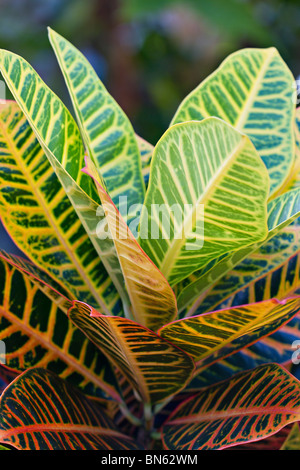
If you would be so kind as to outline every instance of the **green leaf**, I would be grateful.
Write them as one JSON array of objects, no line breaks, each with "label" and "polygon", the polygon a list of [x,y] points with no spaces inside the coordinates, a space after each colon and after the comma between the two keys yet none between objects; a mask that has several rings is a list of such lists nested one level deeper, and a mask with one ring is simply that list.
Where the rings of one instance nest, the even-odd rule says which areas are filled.
[{"label": "green leaf", "polygon": [[150,175],[150,166],[154,149],[154,146],[139,136],[136,136],[141,156],[142,164],[142,172],[144,180],[145,185],[147,188],[148,184]]},{"label": "green leaf", "polygon": [[[174,126],[167,131],[156,146],[154,151],[149,185],[141,217],[140,244],[144,250],[170,282],[172,286],[228,251],[235,251],[264,239],[267,235],[266,214],[266,202],[268,191],[268,174],[258,154],[249,139],[218,118],[210,118],[199,122],[190,122]],[[165,210],[168,220],[161,223],[160,216],[161,204]]]},{"label": "green leaf", "polygon": [[293,165],[288,177],[280,188],[274,196],[277,196],[284,193],[289,191],[300,187],[300,108],[296,108],[294,128],[295,142],[295,157]]},{"label": "green leaf", "polygon": [[119,297],[102,264],[79,219],[38,142],[28,122],[17,104],[11,101],[0,104],[0,182],[1,186],[0,199],[0,214],[6,229],[20,249],[34,262],[62,284],[69,293],[69,298],[90,302],[96,306],[101,306],[107,312],[120,312],[120,302]]},{"label": "green leaf", "polygon": [[293,98],[294,92],[294,79],[290,71],[275,48],[266,49],[245,49],[232,54],[221,64],[219,68],[194,90],[188,95],[179,107],[172,121],[172,125],[178,123],[193,120],[201,120],[210,116],[216,116],[233,125],[236,129],[249,136],[263,160],[268,170],[271,184],[270,193],[274,193],[284,182],[288,175],[294,162],[294,119],[295,107]]},{"label": "green leaf", "polygon": [[252,371],[240,373],[231,379],[204,389],[200,392],[181,404],[170,417],[163,429],[163,437],[165,448],[172,450],[207,450],[222,449],[236,445],[261,439],[273,434],[288,424],[300,420],[300,382],[276,363],[258,367]]},{"label": "green leaf", "polygon": [[194,360],[198,369],[202,369],[246,347],[262,338],[272,333],[288,322],[300,312],[300,297],[294,299],[290,299],[280,302],[274,298],[266,301],[218,311],[176,321],[165,326],[158,331],[159,335],[179,348],[191,356]]},{"label": "green leaf", "polygon": [[2,394],[0,402],[0,442],[11,445],[16,448],[22,450],[136,450],[140,448],[131,438],[119,432],[110,418],[106,415],[104,410],[91,400],[51,372],[43,369],[32,369],[19,376]]},{"label": "green leaf", "polygon": [[[119,208],[121,196],[126,197],[129,210],[135,204],[143,204],[145,190],[141,170],[141,159],[138,146],[133,129],[128,119],[119,106],[107,91],[94,70],[85,57],[71,43],[49,28],[49,38],[65,79],[73,104],[74,108],[89,155],[104,179],[107,189],[115,204]],[[129,219],[136,216],[134,212],[129,212]]]},{"label": "green leaf", "polygon": [[[30,265],[24,261],[25,268],[10,260],[1,256],[0,261],[0,340],[5,341],[6,351],[6,366],[18,373],[32,367],[44,367],[57,373],[74,385],[83,389],[87,394],[121,401],[114,374],[106,358],[99,351],[72,323],[66,315],[67,308],[71,307],[71,302],[54,290],[40,281],[38,285],[33,279],[32,274],[27,275]],[[45,289],[39,289],[43,284]],[[52,291],[52,295],[48,293]]]},{"label": "green leaf", "polygon": [[[255,270],[251,271],[251,265],[256,264],[252,259],[258,257],[261,261],[262,269],[268,270],[269,258],[265,255],[270,249],[275,255],[281,244],[285,246],[288,238],[292,250],[296,250],[296,247],[292,248],[294,235],[297,244],[297,232],[292,236],[290,227],[286,228],[300,216],[300,188],[281,195],[268,203],[268,234],[266,239],[260,243],[256,243],[234,253],[226,256],[220,259],[208,269],[196,272],[192,276],[177,287],[179,294],[177,299],[179,312],[183,312],[186,307],[190,307],[185,316],[189,316],[197,312],[198,313],[215,310],[217,305],[235,292],[245,282],[250,282],[255,274]],[[245,271],[245,277],[243,277],[243,271]],[[273,293],[271,297],[276,296]]]},{"label": "green leaf", "polygon": [[118,317],[104,316],[85,304],[74,301],[73,306],[69,311],[69,318],[109,359],[125,376],[137,392],[139,399],[146,403],[157,403],[180,391],[190,379],[194,369],[194,363],[189,356],[148,329],[133,321]]},{"label": "green leaf", "polygon": [[137,242],[114,204],[108,194],[103,188],[101,179],[97,170],[90,158],[86,156],[86,161],[87,167],[83,170],[92,177],[96,183],[109,229],[110,235],[113,240],[124,277],[129,297],[131,301],[131,309],[127,314],[142,325],[149,328],[154,331],[175,318],[177,313],[177,307],[175,295],[170,286],[162,274],[143,251]]},{"label": "green leaf", "polygon": [[[124,303],[128,302],[127,296],[122,275],[115,267],[117,258],[113,243],[108,239],[103,242],[97,230],[98,226],[97,210],[99,206],[99,199],[93,181],[81,171],[84,165],[84,149],[79,131],[75,122],[71,115],[56,95],[48,88],[30,65],[22,58],[12,53],[0,50],[0,70],[8,86],[26,117],[72,204],[83,226],[110,276]],[[111,313],[98,296],[98,304],[107,314]],[[86,262],[90,262],[88,256]]]},{"label": "green leaf", "polygon": [[300,436],[299,423],[295,423],[292,428],[288,436],[283,444],[280,449],[281,450],[300,450]]}]

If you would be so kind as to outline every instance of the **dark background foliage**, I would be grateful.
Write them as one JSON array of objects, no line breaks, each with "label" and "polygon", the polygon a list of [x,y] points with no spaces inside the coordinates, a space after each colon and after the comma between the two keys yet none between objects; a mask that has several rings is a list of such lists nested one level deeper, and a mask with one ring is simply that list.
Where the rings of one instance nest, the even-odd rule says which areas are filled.
[{"label": "dark background foliage", "polygon": [[[229,53],[245,47],[276,46],[296,77],[300,74],[300,0],[81,0],[0,0],[0,48],[8,49],[22,56],[30,62],[46,82],[62,99],[71,111],[68,94],[47,36],[46,26],[50,26],[77,46],[87,57],[110,92],[126,112],[138,133],[154,144],[166,129],[180,101],[210,73],[214,70]],[[0,247],[11,251],[15,250],[4,232],[0,231]],[[7,98],[11,97],[7,90]]]}]

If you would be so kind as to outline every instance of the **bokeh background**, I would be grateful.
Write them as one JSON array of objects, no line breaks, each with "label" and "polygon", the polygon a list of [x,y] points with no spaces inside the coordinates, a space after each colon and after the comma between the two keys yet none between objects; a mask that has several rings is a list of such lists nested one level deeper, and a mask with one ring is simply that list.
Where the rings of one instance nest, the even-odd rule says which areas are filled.
[{"label": "bokeh background", "polygon": [[[185,96],[219,65],[228,54],[244,47],[265,47],[276,46],[296,78],[300,75],[300,0],[84,0],[0,0],[0,48],[8,49],[22,56],[30,62],[46,82],[60,97],[71,111],[70,100],[57,63],[48,40],[46,27],[50,26],[77,46],[87,57],[110,92],[128,115],[137,133],[155,144],[167,127],[178,105]],[[6,234],[0,227],[0,247],[17,253]],[[7,98],[11,97],[7,91]]]}]

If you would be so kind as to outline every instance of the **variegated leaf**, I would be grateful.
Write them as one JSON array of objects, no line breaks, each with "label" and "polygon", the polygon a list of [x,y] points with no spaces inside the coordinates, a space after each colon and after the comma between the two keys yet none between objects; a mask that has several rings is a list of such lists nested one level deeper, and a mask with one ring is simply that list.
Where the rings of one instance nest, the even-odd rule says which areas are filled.
[{"label": "variegated leaf", "polygon": [[150,165],[152,160],[152,156],[154,151],[154,146],[139,136],[136,136],[141,156],[142,162],[142,172],[144,180],[145,185],[147,188],[148,184],[150,175]]},{"label": "variegated leaf", "polygon": [[186,450],[205,450],[222,449],[243,443],[259,440],[278,432],[283,427],[300,419],[300,382],[284,369],[276,364],[270,364],[261,366],[251,371],[239,374],[231,379],[204,389],[180,405],[170,417],[163,429],[164,444],[167,449]]},{"label": "variegated leaf", "polygon": [[[66,223],[67,227],[71,224],[81,223],[94,247],[102,261],[122,299],[126,303],[128,299],[122,275],[116,268],[117,258],[110,240],[103,241],[99,235],[98,224],[101,219],[98,215],[99,199],[93,181],[81,172],[84,165],[84,149],[79,131],[75,122],[71,115],[56,95],[48,88],[35,71],[25,60],[15,54],[0,50],[0,70],[8,86],[28,121],[56,174],[60,182],[56,189],[57,190],[62,186],[77,213],[78,219],[72,220],[72,210],[69,209],[71,214]],[[91,254],[86,254],[84,260],[87,265],[100,263],[93,249]],[[107,307],[98,294],[97,304],[110,315],[111,309]],[[46,169],[46,178],[50,176],[50,172]],[[91,297],[91,304],[96,305]],[[43,183],[43,175],[39,183]],[[54,199],[53,206],[58,202]],[[59,211],[59,217],[64,218]],[[53,191],[51,197],[56,196]],[[93,290],[92,283],[89,290]],[[115,288],[111,284],[112,291]],[[36,169],[35,178],[38,174]],[[60,207],[60,211],[65,209]],[[75,242],[79,244],[75,237]],[[108,283],[112,282],[108,278]]]},{"label": "variegated leaf", "polygon": [[92,177],[96,182],[109,230],[109,235],[113,240],[116,249],[131,303],[131,315],[134,320],[154,331],[175,318],[177,313],[177,307],[175,295],[170,286],[162,274],[143,251],[137,242],[108,194],[103,188],[101,178],[96,168],[88,156],[86,160],[87,167],[83,170]]},{"label": "variegated leaf", "polygon": [[[238,289],[239,285],[243,286],[245,282],[251,281],[257,268],[251,273],[251,266],[261,264],[261,272],[267,272],[272,265],[282,261],[281,254],[285,258],[291,255],[293,250],[297,250],[297,230],[287,227],[300,216],[300,190],[299,188],[279,196],[268,203],[268,234],[266,240],[260,243],[256,243],[232,254],[225,256],[212,266],[203,271],[196,272],[179,286],[178,304],[179,312],[183,312],[188,307],[186,314],[188,316],[203,312],[216,310],[216,306],[232,294]],[[274,255],[270,263],[266,254],[270,250]],[[245,270],[245,277],[240,276],[239,269],[242,274]]]},{"label": "variegated leaf", "polygon": [[[198,269],[203,268],[211,262],[231,251],[235,252],[246,246],[264,240],[267,234],[266,215],[266,203],[268,192],[268,174],[258,154],[249,139],[219,119],[211,118],[198,122],[191,122],[175,125],[167,131],[156,146],[153,155],[149,185],[141,217],[140,237],[139,241],[142,247],[172,285],[177,283]],[[163,221],[159,220],[163,209]]]},{"label": "variegated leaf", "polygon": [[300,297],[280,302],[275,299],[269,300],[262,302],[218,311],[176,321],[165,326],[158,331],[158,334],[191,356],[195,361],[197,368],[201,370],[218,361],[244,348],[275,331],[290,320],[300,312]]},{"label": "variegated leaf", "polygon": [[71,43],[49,28],[49,38],[63,74],[72,100],[84,141],[90,157],[103,177],[108,191],[117,207],[120,208],[120,197],[126,197],[129,210],[128,216],[129,220],[136,216],[135,212],[131,213],[134,204],[142,204],[144,199],[144,186],[141,169],[141,159],[138,146],[133,129],[127,117],[106,89],[94,70],[85,57]]},{"label": "variegated leaf", "polygon": [[274,362],[286,366],[291,365],[293,357],[296,351],[292,346],[295,341],[300,341],[300,316],[299,314],[272,334],[266,337],[222,360],[217,362],[202,370],[193,379],[187,387],[187,389],[194,392],[198,390],[226,379],[230,378],[236,374],[244,371],[253,369],[260,365]]},{"label": "variegated leaf", "polygon": [[210,116],[216,116],[231,124],[238,130],[249,136],[263,160],[269,172],[271,184],[270,193],[274,193],[284,182],[292,167],[294,160],[294,77],[275,48],[257,49],[242,49],[231,55],[222,63],[218,69],[185,98],[179,107],[172,121],[171,125],[191,120],[201,120]]},{"label": "variegated leaf", "polygon": [[[121,401],[113,371],[105,356],[99,353],[98,349],[75,327],[58,305],[65,309],[72,304],[64,298],[57,302],[57,292],[55,302],[50,300],[51,296],[47,295],[40,290],[40,286],[32,282],[30,277],[3,258],[0,258],[0,340],[4,341],[6,348],[6,366],[18,373],[32,367],[43,367],[55,372],[68,381],[81,388],[90,395],[112,398],[117,401]],[[48,291],[52,288],[48,287]]]},{"label": "variegated leaf", "polygon": [[0,401],[0,443],[8,444],[19,450],[135,450],[141,448],[134,440],[118,431],[111,419],[107,416],[104,410],[91,400],[51,372],[43,369],[33,369],[24,373],[9,386],[2,395]]},{"label": "variegated leaf", "polygon": [[73,301],[73,306],[69,311],[69,318],[109,359],[125,376],[137,392],[140,399],[145,403],[157,403],[176,393],[182,389],[190,379],[194,369],[193,361],[189,356],[148,329],[139,324],[124,318],[104,316],[85,304]]},{"label": "variegated leaf", "polygon": [[285,441],[282,445],[280,449],[281,450],[300,450],[300,436],[299,423],[295,423],[289,433]]}]

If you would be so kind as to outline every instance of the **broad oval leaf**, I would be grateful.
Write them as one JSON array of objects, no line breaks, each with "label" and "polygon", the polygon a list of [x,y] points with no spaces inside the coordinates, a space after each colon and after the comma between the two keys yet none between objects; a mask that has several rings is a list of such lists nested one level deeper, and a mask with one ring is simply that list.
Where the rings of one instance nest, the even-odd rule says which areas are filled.
[{"label": "broad oval leaf", "polygon": [[[129,210],[136,204],[143,204],[145,190],[141,169],[141,159],[138,146],[133,129],[127,117],[106,89],[94,70],[85,57],[71,43],[49,28],[49,38],[64,76],[74,107],[85,144],[91,158],[103,177],[108,191],[117,207],[119,208],[120,196],[126,197]],[[129,212],[129,218],[136,215]]]},{"label": "broad oval leaf", "polygon": [[275,48],[266,49],[244,49],[232,54],[222,63],[218,69],[185,98],[179,107],[172,121],[172,125],[182,122],[193,120],[201,120],[210,116],[216,116],[231,124],[237,129],[249,136],[263,160],[269,172],[271,184],[270,193],[274,193],[284,182],[288,175],[294,162],[294,117],[295,107],[293,97],[295,88],[293,76]]},{"label": "broad oval leaf", "polygon": [[71,323],[66,314],[67,309],[72,303],[56,292],[51,296],[48,292],[53,289],[48,285],[47,293],[41,290],[39,284],[32,282],[32,277],[27,275],[7,259],[0,258],[0,340],[4,340],[6,347],[6,366],[18,373],[32,367],[43,367],[57,373],[74,385],[79,387],[90,395],[112,399],[120,402],[121,400],[114,374],[108,361],[90,341]]},{"label": "broad oval leaf", "polygon": [[[187,317],[194,314],[216,310],[218,305],[246,283],[252,281],[256,274],[253,265],[260,263],[262,272],[267,272],[270,266],[267,254],[269,250],[274,254],[272,262],[281,262],[281,246],[287,247],[284,254],[285,258],[290,251],[297,250],[297,241],[298,237],[295,219],[300,216],[300,189],[297,188],[279,196],[268,203],[268,234],[266,239],[262,242],[251,245],[234,253],[230,253],[219,260],[209,269],[195,273],[177,287],[179,291],[178,300],[179,313],[189,306]],[[267,298],[276,297],[275,292]],[[294,222],[295,227],[291,228],[290,224]],[[256,262],[255,258],[261,260]]]},{"label": "broad oval leaf", "polygon": [[148,257],[137,242],[108,194],[103,188],[101,178],[96,168],[88,156],[86,159],[87,167],[83,170],[92,177],[96,183],[109,230],[108,234],[113,240],[127,288],[129,297],[131,301],[131,308],[133,319],[142,325],[147,327],[154,331],[166,323],[173,320],[177,313],[177,307],[175,295],[170,286],[165,278],[152,261]]},{"label": "broad oval leaf", "polygon": [[207,367],[211,364],[226,357],[272,333],[289,321],[300,312],[300,297],[280,302],[275,299],[253,304],[232,308],[222,310],[176,321],[165,326],[158,331],[158,334],[190,355],[194,360],[199,370]]},{"label": "broad oval leaf", "polygon": [[[149,185],[141,217],[140,237],[139,241],[142,247],[169,281],[173,285],[229,251],[235,251],[253,243],[263,240],[267,236],[266,213],[266,202],[268,194],[268,175],[264,165],[249,139],[218,118],[210,118],[199,122],[192,122],[175,125],[167,131],[156,146],[154,151]],[[159,219],[162,208],[165,212],[163,222]]]},{"label": "broad oval leaf", "polygon": [[182,389],[190,379],[194,369],[194,362],[189,356],[148,329],[130,320],[118,317],[104,316],[85,304],[74,301],[73,306],[69,311],[69,318],[109,359],[125,376],[137,392],[140,399],[145,403],[157,403],[176,393]]},{"label": "broad oval leaf", "polygon": [[241,373],[230,379],[204,389],[180,405],[170,417],[163,429],[163,437],[165,448],[173,450],[207,450],[222,449],[243,443],[259,440],[278,432],[283,427],[300,419],[300,382],[284,369],[276,364],[270,364],[258,367],[251,371]]},{"label": "broad oval leaf", "polygon": [[0,442],[11,445],[20,450],[137,450],[141,447],[131,438],[119,432],[112,421],[98,405],[51,372],[43,369],[32,369],[19,376],[3,393],[0,400]]}]

